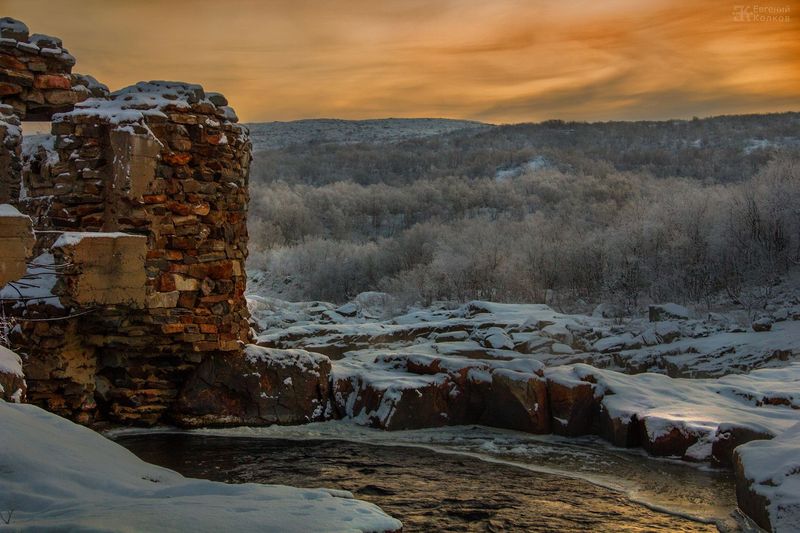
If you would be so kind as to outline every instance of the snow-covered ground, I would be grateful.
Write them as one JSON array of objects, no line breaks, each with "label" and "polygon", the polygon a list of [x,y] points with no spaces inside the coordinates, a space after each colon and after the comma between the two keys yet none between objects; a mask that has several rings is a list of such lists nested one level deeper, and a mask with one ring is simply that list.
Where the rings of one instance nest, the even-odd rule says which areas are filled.
[{"label": "snow-covered ground", "polygon": [[347,492],[253,484],[234,485],[186,478],[172,471],[143,462],[127,450],[91,430],[75,424],[31,405],[0,402],[0,517],[13,531],[72,530],[111,531],[349,531],[390,531],[400,529],[401,524],[374,505],[355,499]]},{"label": "snow-covered ground", "polygon": [[[792,531],[785,516],[796,517],[797,501],[793,494],[800,465],[800,446],[791,429],[800,423],[800,307],[793,297],[749,320],[740,313],[697,313],[672,303],[651,308],[649,317],[605,318],[602,307],[591,315],[559,313],[545,305],[509,304],[475,301],[459,306],[440,305],[393,315],[388,296],[384,313],[374,303],[381,300],[374,294],[341,306],[320,302],[291,303],[256,295],[250,297],[250,308],[260,330],[257,343],[270,347],[303,349],[331,356],[334,405],[351,422],[387,428],[426,427],[407,423],[414,411],[437,426],[452,423],[451,413],[462,413],[457,398],[486,386],[496,387],[498,374],[528,385],[512,390],[527,391],[529,403],[541,397],[545,381],[547,407],[532,403],[528,406],[537,432],[547,431],[548,423],[538,423],[549,416],[552,428],[573,435],[573,421],[588,418],[587,427],[576,433],[597,432],[616,444],[644,447],[650,454],[730,465],[737,445],[755,439],[774,439],[741,447],[759,466],[749,471],[757,489],[767,487],[769,508],[779,531]],[[427,403],[433,402],[442,413],[427,413]],[[554,400],[552,387],[561,386],[563,397]],[[400,412],[404,418],[399,425],[391,418]]]},{"label": "snow-covered ground", "polygon": [[371,360],[386,351],[492,359],[531,358],[551,367],[578,362],[628,373],[656,372],[676,377],[716,377],[768,367],[782,367],[800,358],[800,305],[792,304],[776,310],[767,318],[770,323],[769,331],[756,331],[738,316],[713,313],[695,318],[675,318],[671,316],[651,323],[646,317],[620,319],[603,317],[601,312],[590,315],[562,314],[542,304],[504,304],[476,301],[457,307],[438,306],[410,311],[388,319],[373,306],[367,312],[358,299],[339,307],[325,302],[289,302],[251,294],[248,305],[260,329],[258,343],[283,348],[303,348],[339,358],[345,355],[350,359]]}]

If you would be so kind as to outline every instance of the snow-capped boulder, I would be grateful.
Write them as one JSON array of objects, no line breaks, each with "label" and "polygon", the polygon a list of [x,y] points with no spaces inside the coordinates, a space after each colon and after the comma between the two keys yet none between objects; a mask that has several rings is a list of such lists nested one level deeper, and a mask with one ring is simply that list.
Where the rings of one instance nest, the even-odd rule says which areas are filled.
[{"label": "snow-capped boulder", "polygon": [[751,441],[737,448],[735,454],[736,494],[739,508],[765,530],[777,533],[796,531],[800,523],[800,423],[772,440]]},{"label": "snow-capped boulder", "polygon": [[572,345],[574,339],[573,334],[564,324],[551,324],[542,328],[541,331],[542,335],[546,336],[553,339],[558,342],[569,345]]},{"label": "snow-capped boulder", "polygon": [[248,345],[243,357],[236,355],[213,355],[206,358],[186,383],[179,397],[173,417],[180,424],[187,427],[233,425],[297,424],[325,419],[328,399],[330,360],[322,355],[302,350],[284,350]]},{"label": "snow-capped boulder", "polygon": [[359,310],[359,306],[354,302],[349,302],[338,307],[335,311],[340,315],[346,317],[355,317]]},{"label": "snow-capped boulder", "polygon": [[480,333],[481,341],[484,346],[488,348],[513,350],[515,345],[513,340],[504,329],[497,327],[492,327]]},{"label": "snow-capped boulder", "polygon": [[501,368],[491,371],[491,386],[484,392],[483,407],[481,415],[477,422],[491,426],[512,429],[534,433],[548,433],[550,429],[550,414],[545,380],[533,373]]},{"label": "snow-capped boulder", "polygon": [[549,404],[552,420],[552,427],[553,433],[568,436],[576,436],[588,434],[594,430],[593,425],[597,417],[600,397],[595,397],[593,383],[564,375],[556,377],[546,377]]},{"label": "snow-capped boulder", "polygon": [[446,373],[425,375],[382,368],[366,369],[362,366],[349,361],[338,361],[333,363],[332,386],[333,406],[337,417],[351,419],[360,424],[389,430],[412,429],[448,425],[453,419],[459,419],[465,404],[457,394],[450,395],[452,384]]},{"label": "snow-capped boulder", "polygon": [[751,440],[773,438],[800,421],[800,364],[795,363],[783,368],[756,370],[747,375],[731,375],[716,379],[677,379],[658,374],[627,375],[580,364],[545,369],[555,431],[570,434],[591,431],[620,446],[642,446],[653,455],[677,457],[692,461],[708,461],[720,464],[731,464],[733,448]]},{"label": "snow-capped boulder", "polygon": [[601,353],[610,353],[622,350],[639,348],[643,344],[641,337],[635,337],[630,333],[623,333],[625,334],[602,338],[596,341],[592,347],[593,350]]},{"label": "snow-capped boulder", "polygon": [[757,319],[752,322],[752,327],[753,331],[758,332],[766,332],[771,331],[773,325],[775,321],[772,317],[765,316]]},{"label": "snow-capped boulder", "polygon": [[576,352],[568,345],[561,343],[553,343],[550,347],[551,353],[559,355],[570,355]]},{"label": "snow-capped boulder", "polygon": [[541,377],[541,364],[531,360],[491,361],[411,354],[391,353],[369,362],[346,360],[333,362],[332,393],[337,416],[352,419],[358,423],[389,430],[410,429],[476,423],[537,433],[547,433],[549,429],[549,414],[545,382]]}]

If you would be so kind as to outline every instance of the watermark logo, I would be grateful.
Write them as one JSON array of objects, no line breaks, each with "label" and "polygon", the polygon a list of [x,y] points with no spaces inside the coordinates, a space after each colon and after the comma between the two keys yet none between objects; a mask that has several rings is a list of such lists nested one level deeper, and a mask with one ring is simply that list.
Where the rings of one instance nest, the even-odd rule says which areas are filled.
[{"label": "watermark logo", "polygon": [[791,9],[789,5],[781,6],[766,6],[755,4],[750,5],[734,5],[732,15],[735,22],[791,22]]}]

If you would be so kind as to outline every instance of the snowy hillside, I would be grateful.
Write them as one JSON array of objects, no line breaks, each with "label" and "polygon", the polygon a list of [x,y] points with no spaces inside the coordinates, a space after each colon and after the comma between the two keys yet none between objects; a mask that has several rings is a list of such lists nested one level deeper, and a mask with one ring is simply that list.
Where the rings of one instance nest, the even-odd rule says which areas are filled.
[{"label": "snowy hillside", "polygon": [[391,118],[387,119],[357,120],[323,119],[312,119],[284,122],[248,123],[254,152],[267,149],[282,149],[294,144],[322,144],[326,143],[347,144],[363,142],[374,143],[387,143],[416,138],[422,138],[459,130],[488,128],[489,125],[471,121],[427,118],[409,119]]}]

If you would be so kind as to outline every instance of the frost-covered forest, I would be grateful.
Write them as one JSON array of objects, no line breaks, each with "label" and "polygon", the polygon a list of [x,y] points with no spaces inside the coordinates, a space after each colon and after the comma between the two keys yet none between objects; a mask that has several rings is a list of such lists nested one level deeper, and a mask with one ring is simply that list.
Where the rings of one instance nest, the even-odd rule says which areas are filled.
[{"label": "frost-covered forest", "polygon": [[751,308],[770,298],[770,287],[784,280],[800,260],[800,113],[785,113],[660,122],[571,123],[561,121],[493,127],[469,127],[453,132],[391,142],[309,142],[256,150],[251,179],[250,229],[250,267],[267,272],[267,290],[284,299],[346,301],[364,290],[382,290],[398,296],[402,302],[427,304],[434,300],[520,302],[546,303],[569,308],[580,303],[614,302],[629,310],[647,301],[677,301],[708,305],[720,301]]}]

